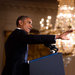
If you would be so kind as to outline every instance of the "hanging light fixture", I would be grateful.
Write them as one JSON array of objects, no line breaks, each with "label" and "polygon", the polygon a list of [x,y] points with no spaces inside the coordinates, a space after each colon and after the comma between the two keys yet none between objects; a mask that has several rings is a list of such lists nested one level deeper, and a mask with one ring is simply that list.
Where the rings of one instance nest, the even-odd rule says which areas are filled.
[{"label": "hanging light fixture", "polygon": [[[58,0],[60,5],[58,7],[58,14],[57,15],[56,22],[54,30],[57,32],[55,33],[59,35],[60,34],[61,34],[66,31],[71,29],[75,30],[75,14],[74,0],[68,0],[70,1],[66,0]],[[64,40],[58,39],[56,43],[56,45],[59,49],[59,52],[62,52],[64,56],[67,56],[64,58],[64,62],[66,66],[69,62],[70,64],[71,58],[71,56],[75,56],[75,31],[74,32],[66,36],[71,40]]]},{"label": "hanging light fixture", "polygon": [[51,19],[52,17],[51,16],[47,16],[47,18],[46,19],[42,18],[40,22],[40,31],[46,31],[50,29],[51,27],[52,29]]}]

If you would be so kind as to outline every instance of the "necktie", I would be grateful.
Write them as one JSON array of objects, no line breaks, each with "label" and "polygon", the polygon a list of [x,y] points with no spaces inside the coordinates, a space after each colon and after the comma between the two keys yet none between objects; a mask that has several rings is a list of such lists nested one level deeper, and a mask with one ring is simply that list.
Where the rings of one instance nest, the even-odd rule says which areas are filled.
[{"label": "necktie", "polygon": [[25,63],[27,63],[28,53],[28,46],[27,44],[27,49],[25,55]]}]

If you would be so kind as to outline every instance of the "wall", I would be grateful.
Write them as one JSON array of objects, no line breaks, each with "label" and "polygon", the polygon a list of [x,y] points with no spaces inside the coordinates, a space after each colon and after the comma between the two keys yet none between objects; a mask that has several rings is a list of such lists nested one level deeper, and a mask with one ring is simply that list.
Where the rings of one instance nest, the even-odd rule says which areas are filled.
[{"label": "wall", "polygon": [[[65,66],[64,67],[65,71],[65,75],[75,75],[75,56],[71,57],[71,60],[69,64]],[[70,56],[69,55],[69,57],[70,57]]]},{"label": "wall", "polygon": [[4,16],[1,17],[3,22],[5,20],[4,24],[5,23],[7,25],[4,25],[4,28],[5,30],[8,29],[12,28],[10,27],[15,28],[15,22],[16,18],[20,15],[27,15],[31,17],[33,21],[33,25],[35,29],[36,28],[39,29],[40,27],[39,22],[43,16],[45,18],[49,15],[53,16],[52,17],[52,22],[54,25],[56,15],[57,13],[57,4],[53,5],[55,4],[48,3],[44,3],[40,2],[41,3],[37,2],[23,2],[23,1],[19,3],[20,2],[15,1],[11,2],[7,1],[5,2],[0,4],[1,5],[0,9],[1,7],[1,12],[0,13]]},{"label": "wall", "polygon": [[4,47],[4,43],[3,32],[1,28],[0,31],[0,73],[1,75],[2,65],[2,60]]}]

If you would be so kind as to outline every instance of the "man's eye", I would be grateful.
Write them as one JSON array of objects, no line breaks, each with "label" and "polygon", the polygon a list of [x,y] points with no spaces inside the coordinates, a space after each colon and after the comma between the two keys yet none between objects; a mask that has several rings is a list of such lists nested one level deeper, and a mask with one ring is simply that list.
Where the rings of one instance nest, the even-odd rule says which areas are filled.
[{"label": "man's eye", "polygon": [[29,24],[32,24],[32,22],[29,22]]}]

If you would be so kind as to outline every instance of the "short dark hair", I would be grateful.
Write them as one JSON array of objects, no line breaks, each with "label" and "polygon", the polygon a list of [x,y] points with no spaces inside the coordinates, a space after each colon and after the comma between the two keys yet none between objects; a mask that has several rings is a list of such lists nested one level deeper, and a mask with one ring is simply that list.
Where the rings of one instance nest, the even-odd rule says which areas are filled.
[{"label": "short dark hair", "polygon": [[23,20],[27,18],[31,18],[28,16],[19,16],[16,21],[16,25],[18,26],[19,24],[19,20]]}]

